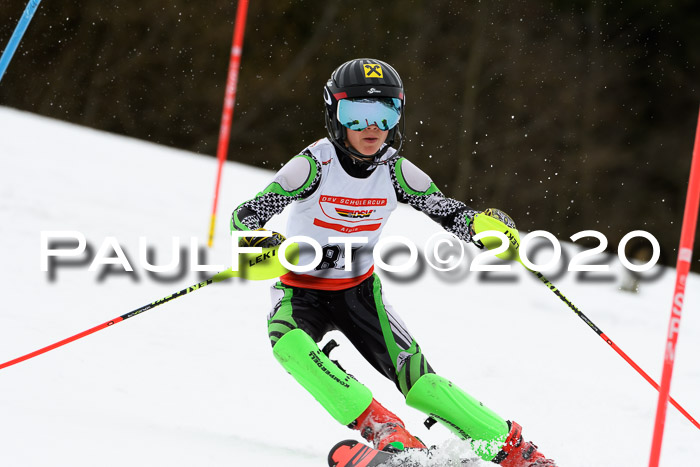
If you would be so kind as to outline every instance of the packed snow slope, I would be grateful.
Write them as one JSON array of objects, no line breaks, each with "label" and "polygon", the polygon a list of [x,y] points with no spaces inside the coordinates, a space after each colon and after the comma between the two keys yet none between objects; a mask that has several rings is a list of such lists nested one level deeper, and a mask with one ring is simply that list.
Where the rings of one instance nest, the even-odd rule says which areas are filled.
[{"label": "packed snow slope", "polygon": [[[31,360],[0,370],[0,465],[10,467],[177,466],[324,466],[329,447],[357,433],[337,424],[274,360],[266,333],[270,281],[245,282],[238,279],[214,284]],[[163,266],[171,261],[173,238],[179,238],[184,252],[191,253],[190,238],[206,244],[216,167],[215,159],[55,121],[7,108],[0,108],[0,239],[3,293],[0,308],[0,362],[4,362],[92,327],[199,282],[201,273],[190,271],[150,276],[139,254],[139,236],[156,252],[150,262]],[[403,318],[437,372],[455,382],[504,417],[522,424],[526,436],[563,467],[634,467],[647,465],[657,397],[656,391],[538,280],[514,266],[511,274],[484,276],[461,267],[450,273],[438,273],[428,266],[409,277],[380,272],[389,301]],[[653,282],[643,283],[638,294],[620,292],[620,268],[614,268],[613,281],[581,281],[571,272],[552,279],[564,294],[655,379],[659,379],[675,274],[671,269]],[[690,277],[671,393],[696,418],[700,416],[700,277]],[[273,172],[228,162],[224,171],[214,248],[199,257],[199,264],[230,266],[228,219],[232,209],[264,188]],[[426,430],[423,415],[406,406],[393,384],[377,375],[341,335],[331,334],[341,345],[334,354],[348,371],[372,388],[376,398],[402,416],[410,429],[429,444],[447,444],[452,436],[441,426]],[[670,406],[662,455],[663,467],[697,466],[700,431]],[[41,270],[41,231],[77,231],[84,234],[92,254],[73,258],[73,266],[58,266],[53,277]],[[401,205],[388,225],[386,235],[404,235],[420,246],[440,228],[419,212]],[[112,250],[98,251],[110,236],[122,249],[134,271],[125,273],[119,265],[88,270],[93,257],[117,257]],[[284,215],[271,224],[284,232]],[[476,254],[473,246],[467,245],[468,256]]]}]

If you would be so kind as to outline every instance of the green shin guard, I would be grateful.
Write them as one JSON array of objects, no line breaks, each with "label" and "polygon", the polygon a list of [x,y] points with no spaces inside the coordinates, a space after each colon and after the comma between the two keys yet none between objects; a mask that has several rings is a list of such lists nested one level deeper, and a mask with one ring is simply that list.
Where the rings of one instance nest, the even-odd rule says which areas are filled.
[{"label": "green shin guard", "polygon": [[370,390],[342,370],[325,355],[307,333],[300,329],[295,329],[284,334],[274,346],[273,353],[276,358],[287,371],[339,422],[344,425],[348,425],[357,419],[370,404],[373,398]]},{"label": "green shin guard", "polygon": [[438,420],[461,438],[470,441],[474,452],[486,461],[492,460],[504,445],[509,431],[507,422],[475,399],[447,380],[435,374],[426,374],[417,381],[406,396],[406,404],[423,412]]}]

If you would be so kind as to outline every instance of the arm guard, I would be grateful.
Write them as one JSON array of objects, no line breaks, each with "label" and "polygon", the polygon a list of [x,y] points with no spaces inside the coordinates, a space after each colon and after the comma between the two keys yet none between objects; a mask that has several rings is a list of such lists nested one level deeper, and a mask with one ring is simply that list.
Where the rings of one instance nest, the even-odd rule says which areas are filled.
[{"label": "arm guard", "polygon": [[291,159],[275,176],[272,182],[252,199],[241,204],[233,211],[231,219],[231,231],[255,230],[263,227],[273,215],[279,214],[290,204],[294,201],[306,198],[316,190],[320,182],[321,170],[320,163],[308,153],[303,153]]},{"label": "arm guard", "polygon": [[390,167],[392,182],[396,191],[398,201],[407,204],[429,216],[433,220],[438,223],[446,230],[454,234],[463,241],[470,241],[473,234],[472,222],[475,214],[479,212],[471,208],[462,202],[445,196],[432,181],[429,176],[405,158],[398,158]]}]

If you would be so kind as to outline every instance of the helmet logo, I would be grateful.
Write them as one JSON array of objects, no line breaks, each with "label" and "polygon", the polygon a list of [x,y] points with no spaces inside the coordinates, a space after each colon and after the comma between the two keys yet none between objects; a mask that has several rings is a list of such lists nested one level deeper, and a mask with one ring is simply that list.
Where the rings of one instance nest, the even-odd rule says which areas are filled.
[{"label": "helmet logo", "polygon": [[368,94],[380,93],[383,91],[379,90],[375,89],[376,88],[372,88],[367,91]]},{"label": "helmet logo", "polygon": [[324,87],[324,100],[326,104],[330,106],[332,103],[331,97],[329,91],[327,87]]},{"label": "helmet logo", "polygon": [[381,65],[377,64],[363,64],[365,77],[370,78],[383,78],[383,74],[382,70]]}]

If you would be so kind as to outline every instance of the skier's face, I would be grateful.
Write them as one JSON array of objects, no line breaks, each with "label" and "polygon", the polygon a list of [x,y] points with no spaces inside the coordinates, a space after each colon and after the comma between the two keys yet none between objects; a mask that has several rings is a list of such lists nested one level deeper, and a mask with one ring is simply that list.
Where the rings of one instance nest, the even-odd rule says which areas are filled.
[{"label": "skier's face", "polygon": [[383,131],[378,128],[377,125],[372,125],[362,130],[358,131],[347,129],[347,144],[362,154],[370,156],[376,154],[387,139],[388,131]]}]

